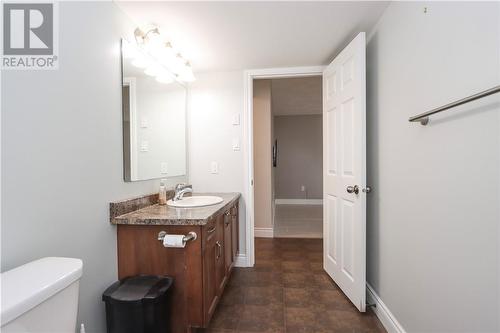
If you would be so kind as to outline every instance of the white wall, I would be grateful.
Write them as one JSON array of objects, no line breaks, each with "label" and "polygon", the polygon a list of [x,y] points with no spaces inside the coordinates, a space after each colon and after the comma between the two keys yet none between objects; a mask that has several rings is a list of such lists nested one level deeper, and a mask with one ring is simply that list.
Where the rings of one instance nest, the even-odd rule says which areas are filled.
[{"label": "white wall", "polygon": [[82,258],[84,263],[80,294],[79,321],[86,324],[87,332],[105,332],[105,317],[101,294],[117,278],[116,241],[116,228],[109,223],[109,202],[156,191],[159,181],[128,183],[123,182],[122,159],[122,126],[119,48],[121,36],[133,31],[126,17],[110,2],[61,2],[59,6],[59,31],[60,67],[54,71],[2,71],[2,107],[1,142],[2,148],[1,229],[1,270],[6,270],[44,256],[62,256]]},{"label": "white wall", "polygon": [[427,127],[407,121],[408,117],[499,84],[500,80],[500,3],[392,2],[370,36],[367,49],[368,67],[367,139],[368,143],[368,183],[374,188],[368,199],[368,248],[368,280],[407,332],[493,332],[499,330],[499,259],[500,143],[500,95],[495,95],[434,116]]},{"label": "white wall", "polygon": [[[190,88],[189,127],[190,136],[189,163],[189,178],[194,190],[198,192],[239,192],[243,194],[244,190],[243,125],[243,73],[239,71],[215,73],[197,75],[197,79]],[[245,197],[240,202],[240,224],[239,231],[240,253],[245,254]],[[233,139],[240,139],[241,151],[233,151],[232,147]],[[211,174],[211,161],[217,162],[219,166],[218,174]],[[240,119],[240,125],[232,125],[232,116],[239,113]]]}]

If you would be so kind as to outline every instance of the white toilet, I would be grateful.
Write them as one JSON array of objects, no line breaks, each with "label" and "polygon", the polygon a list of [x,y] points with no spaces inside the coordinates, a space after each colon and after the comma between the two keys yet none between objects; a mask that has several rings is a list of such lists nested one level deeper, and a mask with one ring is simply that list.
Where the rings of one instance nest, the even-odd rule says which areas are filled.
[{"label": "white toilet", "polygon": [[1,333],[15,332],[74,333],[76,329],[76,324],[78,304],[79,282],[82,275],[83,262],[79,259],[54,257],[47,257],[26,264],[0,274],[1,306]]}]

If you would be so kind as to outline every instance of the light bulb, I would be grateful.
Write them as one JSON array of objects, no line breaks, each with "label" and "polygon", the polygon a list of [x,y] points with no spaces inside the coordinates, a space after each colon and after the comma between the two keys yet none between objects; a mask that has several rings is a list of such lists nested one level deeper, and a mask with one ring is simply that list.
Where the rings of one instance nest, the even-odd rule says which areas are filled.
[{"label": "light bulb", "polygon": [[148,37],[145,46],[146,51],[148,52],[155,57],[158,56],[164,47],[165,43],[164,44],[163,40],[160,35],[154,32],[153,32],[148,35]]},{"label": "light bulb", "polygon": [[172,72],[176,74],[178,73],[178,68],[179,66],[175,58],[170,58],[172,59],[167,59],[163,62],[166,67]]},{"label": "light bulb", "polygon": [[191,82],[195,81],[195,78],[193,74],[191,66],[189,62],[186,62],[181,71],[178,75],[179,80],[186,82]]},{"label": "light bulb", "polygon": [[143,56],[141,55],[139,55],[130,63],[134,66],[140,68],[145,68],[149,65],[149,61]]},{"label": "light bulb", "polygon": [[162,75],[156,77],[156,80],[161,83],[168,84],[174,82],[173,78],[170,75],[166,74],[162,74]]},{"label": "light bulb", "polygon": [[153,65],[149,65],[144,71],[145,74],[151,76],[159,76],[164,70],[161,65],[155,64],[151,64]]},{"label": "light bulb", "polygon": [[180,75],[179,76],[179,80],[185,82],[192,82],[196,80],[193,73],[185,73]]},{"label": "light bulb", "polygon": [[180,54],[178,54],[171,64],[171,71],[178,75],[182,73],[184,70],[186,65],[186,61],[182,58]]},{"label": "light bulb", "polygon": [[166,43],[156,52],[155,56],[161,63],[170,68],[170,64],[172,64],[175,59],[177,55],[172,47],[170,43]]},{"label": "light bulb", "polygon": [[184,73],[180,75],[179,76],[179,80],[185,82],[192,82],[196,80],[193,73],[192,72],[190,73]]}]

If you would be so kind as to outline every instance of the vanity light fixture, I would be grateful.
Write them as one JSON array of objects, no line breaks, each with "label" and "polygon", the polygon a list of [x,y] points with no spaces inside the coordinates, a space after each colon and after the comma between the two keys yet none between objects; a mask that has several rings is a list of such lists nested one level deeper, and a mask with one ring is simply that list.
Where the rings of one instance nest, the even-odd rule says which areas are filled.
[{"label": "vanity light fixture", "polygon": [[156,77],[156,81],[164,83],[171,83],[174,79],[183,82],[191,82],[195,80],[190,63],[182,57],[181,53],[176,52],[171,43],[165,40],[161,35],[158,27],[151,25],[142,29],[137,27],[134,32],[135,39],[135,43],[124,43],[124,51],[126,57],[133,59],[132,64],[137,67],[141,68],[145,68],[145,74]]}]

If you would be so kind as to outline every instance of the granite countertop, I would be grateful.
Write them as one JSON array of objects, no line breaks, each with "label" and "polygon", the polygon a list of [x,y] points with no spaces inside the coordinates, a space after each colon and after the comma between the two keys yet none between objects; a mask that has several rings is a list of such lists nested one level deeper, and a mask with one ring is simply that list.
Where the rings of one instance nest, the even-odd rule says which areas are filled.
[{"label": "granite countertop", "polygon": [[193,196],[202,195],[210,195],[222,197],[224,202],[214,205],[201,207],[181,208],[177,208],[164,205],[153,204],[130,212],[125,214],[119,215],[111,218],[111,224],[143,225],[204,225],[212,218],[221,213],[234,203],[240,198],[240,193],[193,193]]}]

